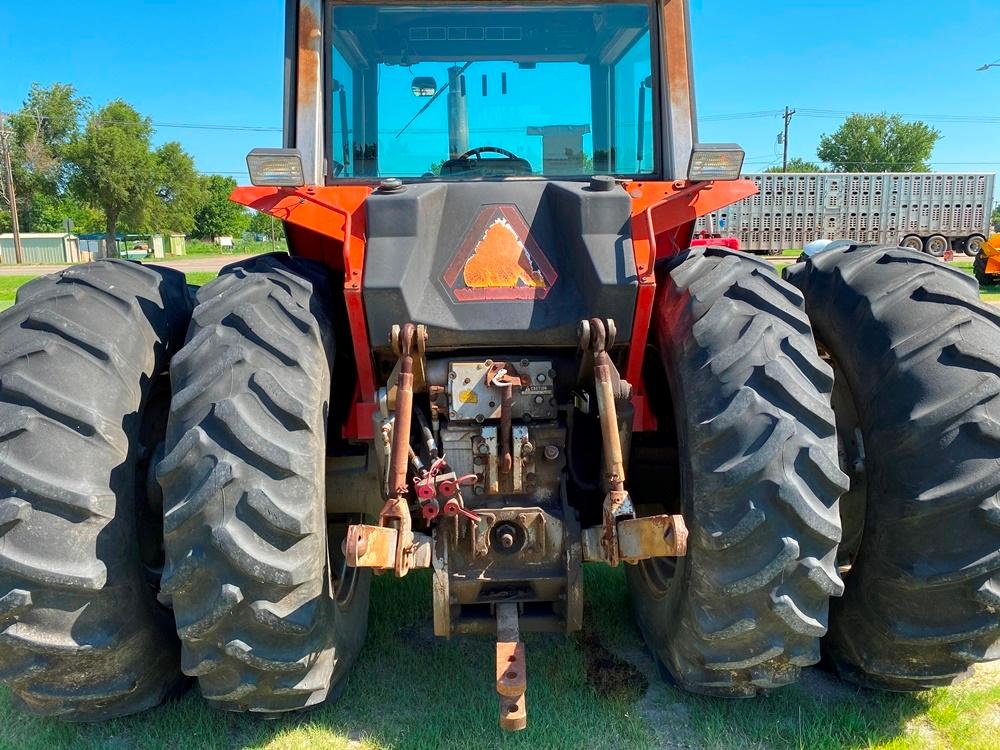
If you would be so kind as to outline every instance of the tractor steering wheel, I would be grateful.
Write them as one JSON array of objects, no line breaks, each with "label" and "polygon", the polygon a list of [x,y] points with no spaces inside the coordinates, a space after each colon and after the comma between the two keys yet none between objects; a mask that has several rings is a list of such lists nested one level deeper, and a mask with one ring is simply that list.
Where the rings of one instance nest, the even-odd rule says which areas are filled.
[{"label": "tractor steering wheel", "polygon": [[511,152],[505,149],[493,146],[484,146],[471,149],[457,158],[460,160],[469,160],[474,155],[478,161],[482,159],[481,154],[486,153],[497,153],[502,155],[511,160],[520,160],[517,156]]}]

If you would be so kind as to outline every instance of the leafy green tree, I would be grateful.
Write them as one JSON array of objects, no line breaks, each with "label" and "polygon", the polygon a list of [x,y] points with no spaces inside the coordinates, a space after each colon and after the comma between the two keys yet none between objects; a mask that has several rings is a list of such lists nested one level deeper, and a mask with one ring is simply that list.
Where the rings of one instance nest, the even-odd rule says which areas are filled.
[{"label": "leafy green tree", "polygon": [[905,122],[899,114],[880,114],[876,115],[854,114],[847,118],[843,124],[834,134],[822,136],[817,154],[821,160],[831,165],[835,172],[929,172],[929,160],[935,145],[940,137],[940,132],[923,122]]},{"label": "leafy green tree", "polygon": [[195,215],[205,202],[207,197],[204,183],[196,171],[193,158],[176,142],[168,142],[154,152],[156,174],[155,197],[150,210],[149,228],[155,231],[189,233],[195,228]]},{"label": "leafy green tree", "polygon": [[992,224],[995,230],[1000,232],[1000,204],[994,210],[992,216]]},{"label": "leafy green tree", "polygon": [[819,165],[813,162],[802,159],[798,157],[790,158],[787,164],[787,169],[784,169],[780,166],[774,166],[767,169],[764,173],[815,173],[828,171]]},{"label": "leafy green tree", "polygon": [[57,83],[45,88],[35,82],[31,87],[21,109],[9,117],[8,124],[12,132],[12,168],[22,229],[26,231],[40,231],[41,227],[35,225],[35,218],[38,214],[34,206],[37,200],[46,201],[50,207],[66,186],[69,170],[66,153],[70,144],[78,134],[81,116],[89,101],[78,96],[72,85]]},{"label": "leafy green tree", "polygon": [[109,252],[113,254],[117,246],[116,239],[119,224],[123,223],[135,227],[143,225],[151,205],[157,180],[157,162],[150,146],[152,131],[151,122],[122,100],[114,100],[88,118],[83,134],[68,147],[68,154],[75,170],[70,183],[74,193],[103,211]]},{"label": "leafy green tree", "polygon": [[194,232],[195,236],[208,239],[220,236],[240,237],[250,225],[250,218],[241,206],[230,201],[229,197],[238,184],[234,178],[219,175],[209,175],[201,178],[204,194],[204,201],[195,215],[195,223]]},{"label": "leafy green tree", "polygon": [[65,219],[72,220],[74,233],[95,233],[105,230],[105,218],[101,211],[80,201],[69,195],[54,196],[41,195],[36,198],[32,206],[31,220],[33,231],[44,232],[63,232]]},{"label": "leafy green tree", "polygon": [[250,217],[248,231],[254,234],[263,235],[268,241],[284,239],[285,235],[283,222],[273,218],[270,214],[263,213],[254,211]]}]

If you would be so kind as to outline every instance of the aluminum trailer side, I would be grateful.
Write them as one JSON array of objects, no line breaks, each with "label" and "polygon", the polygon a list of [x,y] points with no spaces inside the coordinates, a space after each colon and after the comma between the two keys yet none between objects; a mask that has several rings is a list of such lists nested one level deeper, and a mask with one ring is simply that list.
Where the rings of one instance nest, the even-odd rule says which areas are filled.
[{"label": "aluminum trailer side", "polygon": [[994,199],[995,173],[805,173],[801,174],[747,174],[759,187],[758,194],[700,220],[695,230],[710,229],[738,237],[742,250],[763,254],[776,254],[784,250],[801,248],[814,239],[849,239],[864,243],[899,244],[941,255],[950,247],[957,252],[965,250],[973,255],[989,233],[989,221]]}]

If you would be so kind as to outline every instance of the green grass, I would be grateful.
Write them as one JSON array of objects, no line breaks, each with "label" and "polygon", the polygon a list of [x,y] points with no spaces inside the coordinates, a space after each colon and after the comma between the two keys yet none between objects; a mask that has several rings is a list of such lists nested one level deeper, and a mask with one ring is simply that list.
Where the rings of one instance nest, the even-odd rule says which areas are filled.
[{"label": "green grass", "polygon": [[432,637],[429,573],[415,573],[400,581],[384,575],[374,581],[368,641],[340,702],[309,714],[269,721],[210,710],[194,690],[178,701],[137,716],[100,725],[80,726],[27,717],[13,710],[5,693],[0,693],[1,747],[22,750],[183,748],[189,750],[225,747],[276,750],[363,748],[501,748],[543,750],[562,748],[668,748],[810,750],[962,748],[968,750],[991,748],[1000,724],[1000,672],[987,672],[962,685],[914,695],[861,692],[815,670],[807,670],[804,682],[764,698],[742,701],[710,699],[684,693],[656,679],[631,619],[623,571],[588,567],[585,577],[587,604],[583,637],[527,636],[529,728],[524,732],[506,736],[497,729],[497,700],[492,690],[493,644],[488,639],[460,638],[445,642]]},{"label": "green grass", "polygon": [[186,278],[189,284],[197,286],[202,286],[208,283],[217,277],[217,272],[186,272]]},{"label": "green grass", "polygon": [[[201,258],[234,255],[258,254],[276,251],[280,252],[287,251],[287,246],[284,240],[277,241],[272,248],[272,243],[237,240],[234,248],[224,250],[215,244],[196,239],[187,241],[186,246],[186,256]],[[171,256],[170,260],[177,260],[177,257]]]},{"label": "green grass", "polygon": [[[15,303],[17,289],[37,276],[0,276],[0,311],[6,310]],[[198,286],[206,284],[218,275],[214,272],[189,272],[185,274],[189,283]]]}]

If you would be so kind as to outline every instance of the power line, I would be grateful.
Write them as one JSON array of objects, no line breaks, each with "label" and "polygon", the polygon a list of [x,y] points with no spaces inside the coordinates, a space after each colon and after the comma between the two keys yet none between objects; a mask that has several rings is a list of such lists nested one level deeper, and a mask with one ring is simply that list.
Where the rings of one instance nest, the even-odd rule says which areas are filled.
[{"label": "power line", "polygon": [[[899,113],[903,118],[956,123],[989,124],[995,124],[1000,123],[1000,115],[915,114],[911,113]],[[784,116],[784,110],[764,110],[766,111],[726,113],[700,116],[698,121],[722,121],[765,118],[770,117],[780,117]],[[796,107],[796,112],[802,116],[814,118],[840,118],[850,116],[854,114],[871,115],[886,114],[882,112],[861,112],[853,110],[840,110]]]},{"label": "power line", "polygon": [[[913,119],[931,121],[955,123],[986,124],[1000,124],[1000,116],[978,115],[930,114],[896,113],[890,114],[898,114],[905,119]],[[803,108],[798,108],[799,114],[806,117],[819,118],[837,118],[846,117],[856,114],[871,116],[886,114],[885,112],[865,112]]]},{"label": "power line", "polygon": [[721,121],[778,117],[783,114],[783,110],[764,110],[764,111],[733,113],[699,116],[699,121]]},{"label": "power line", "polygon": [[[284,132],[281,127],[250,125],[237,125],[202,123],[186,123],[149,121],[149,125],[155,128],[231,131],[260,132]],[[144,124],[143,122],[111,120],[100,117],[96,118],[104,125],[136,126]],[[38,122],[47,121],[53,119],[46,116],[33,114],[22,111],[19,116],[30,117]]]}]

